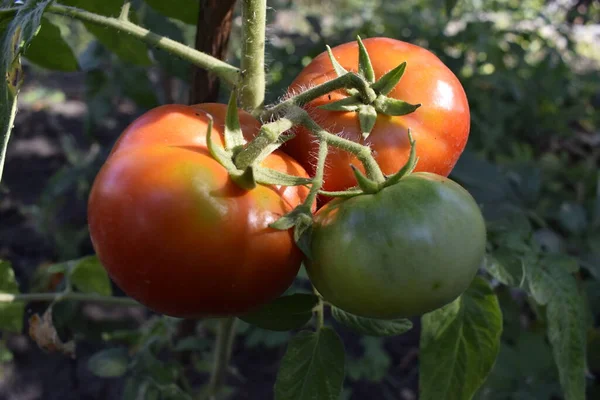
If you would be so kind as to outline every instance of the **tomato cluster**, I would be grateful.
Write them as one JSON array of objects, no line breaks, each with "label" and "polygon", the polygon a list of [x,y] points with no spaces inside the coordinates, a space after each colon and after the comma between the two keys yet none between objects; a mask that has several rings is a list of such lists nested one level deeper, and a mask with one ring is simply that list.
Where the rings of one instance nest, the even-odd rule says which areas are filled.
[{"label": "tomato cluster", "polygon": [[[408,162],[411,145],[407,133],[409,128],[416,141],[417,171],[378,191],[333,200],[311,216],[313,220],[308,251],[300,252],[291,229],[275,229],[272,224],[301,205],[305,210],[310,185],[290,186],[258,183],[254,188],[243,188],[235,183],[225,165],[214,158],[206,139],[211,119],[214,145],[223,147],[227,106],[221,104],[173,105],[157,107],[138,118],[123,132],[94,182],[89,201],[89,228],[95,251],[113,280],[123,291],[156,312],[179,317],[242,315],[274,300],[290,286],[304,260],[311,282],[326,301],[348,312],[372,318],[395,318],[422,314],[447,304],[466,290],[477,271],[485,251],[485,227],[478,206],[463,188],[446,178],[466,145],[469,129],[469,107],[460,82],[440,60],[425,49],[393,39],[377,38],[364,40],[377,80],[404,60],[408,63],[401,81],[389,92],[389,98],[422,104],[418,110],[408,115],[378,115],[369,137],[364,137],[357,112],[325,110],[319,107],[344,99],[350,92],[339,89],[303,105],[309,116],[327,131],[370,147],[383,173],[390,176]],[[293,129],[294,138],[262,160],[259,166],[290,175],[307,178],[315,173],[317,142],[311,132],[299,125]],[[353,154],[331,147],[328,155],[322,189],[337,192],[357,185],[350,164],[361,167]],[[335,78],[335,69],[325,52],[314,59],[289,87],[290,95]],[[347,43],[331,50],[338,63],[348,71],[360,72],[357,43]],[[261,123],[245,111],[237,112],[245,141],[252,141],[260,131]]]}]

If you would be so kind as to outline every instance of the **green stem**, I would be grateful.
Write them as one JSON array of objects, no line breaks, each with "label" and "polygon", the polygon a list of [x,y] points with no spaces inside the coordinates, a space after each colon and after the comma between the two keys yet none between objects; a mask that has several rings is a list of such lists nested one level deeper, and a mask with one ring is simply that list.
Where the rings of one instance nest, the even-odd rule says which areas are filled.
[{"label": "green stem", "polygon": [[124,297],[105,296],[101,295],[72,292],[68,291],[63,293],[40,293],[16,294],[0,293],[0,303],[9,303],[22,302],[26,303],[33,302],[44,302],[65,301],[70,300],[75,301],[92,302],[128,306],[143,306],[132,298]]},{"label": "green stem", "polygon": [[304,204],[308,206],[310,211],[310,207],[316,199],[316,195],[317,196],[323,184],[324,171],[325,163],[327,157],[328,151],[328,144],[326,140],[321,140],[319,144],[318,157],[317,165],[315,173],[309,193],[304,203]]},{"label": "green stem", "polygon": [[231,317],[220,320],[215,346],[214,353],[213,367],[208,388],[208,400],[216,400],[224,384],[232,351],[233,344],[235,333],[235,325],[237,321],[235,317]]},{"label": "green stem", "polygon": [[317,331],[318,331],[323,328],[324,324],[324,303],[322,299],[319,299],[319,302],[316,308],[317,322],[317,327],[316,325]]},{"label": "green stem", "polygon": [[[163,36],[158,35],[140,26],[118,18],[108,17],[86,11],[76,8],[55,4],[47,7],[46,12],[70,17],[82,21],[106,27],[112,28],[130,35],[149,45],[166,51],[183,59],[201,68],[203,68],[215,74],[225,82],[231,86],[235,86],[238,80],[239,70],[235,67],[227,63],[209,55],[194,49],[186,45]],[[19,9],[10,9],[1,11],[0,15],[15,12]]]},{"label": "green stem", "polygon": [[131,2],[126,0],[123,5],[119,16],[119,20],[124,21],[129,21],[129,13],[131,5]]},{"label": "green stem", "polygon": [[266,17],[267,0],[242,0],[242,17],[243,25],[241,68],[242,72],[240,90],[240,101],[243,108],[250,111],[262,108],[264,103],[265,89],[265,75],[264,64]]},{"label": "green stem", "polygon": [[260,116],[262,120],[268,120],[285,112],[291,107],[296,106],[302,106],[315,99],[336,90],[344,88],[354,88],[358,89],[362,96],[373,101],[377,96],[366,81],[355,73],[350,72],[319,85],[315,86],[287,99],[279,104],[264,111]]},{"label": "green stem", "polygon": [[308,129],[320,140],[324,140],[330,145],[352,153],[360,160],[364,167],[368,177],[378,183],[385,182],[385,178],[378,164],[372,155],[372,150],[368,147],[352,141],[330,133],[323,129],[310,118],[306,112],[300,123]]},{"label": "green stem", "polygon": [[264,154],[263,152],[268,149],[271,145],[277,141],[282,133],[292,128],[294,124],[289,118],[282,118],[262,126],[258,135],[252,141],[248,143],[247,147],[240,151],[235,158],[235,164],[238,169],[245,170]]}]

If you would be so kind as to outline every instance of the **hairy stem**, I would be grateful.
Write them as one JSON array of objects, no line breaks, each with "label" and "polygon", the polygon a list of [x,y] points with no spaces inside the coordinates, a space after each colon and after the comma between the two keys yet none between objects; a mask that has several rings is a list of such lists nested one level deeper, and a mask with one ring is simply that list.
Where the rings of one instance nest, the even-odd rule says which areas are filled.
[{"label": "hairy stem", "polygon": [[[216,58],[196,50],[186,45],[163,36],[154,33],[140,26],[118,18],[108,17],[86,11],[76,8],[56,4],[48,6],[45,12],[67,16],[82,21],[115,29],[128,34],[151,46],[157,47],[181,58],[199,67],[209,70],[231,86],[235,86],[238,80],[239,70],[235,67],[227,63]],[[4,13],[9,10],[3,10]],[[14,9],[15,12],[19,9]]]},{"label": "hairy stem", "polygon": [[40,293],[18,294],[14,294],[0,293],[0,303],[9,303],[22,302],[26,303],[33,302],[47,302],[73,300],[73,301],[92,302],[128,306],[142,306],[139,302],[127,297],[119,297],[82,293],[68,291],[63,293]]},{"label": "hairy stem", "polygon": [[308,195],[304,203],[310,208],[310,207],[316,199],[316,197],[320,190],[323,184],[323,180],[325,163],[327,157],[328,151],[328,144],[326,140],[320,140],[319,146],[317,166],[316,168],[315,175],[313,178],[311,187]]},{"label": "hairy stem", "polygon": [[232,351],[235,332],[236,317],[223,318],[219,323],[219,325],[214,352],[213,368],[208,388],[208,400],[216,400],[224,384]]},{"label": "hairy stem", "polygon": [[267,0],[242,0],[242,7],[243,32],[242,43],[241,69],[242,73],[240,92],[240,101],[243,108],[250,111],[262,108],[264,103],[265,89],[265,75],[264,62],[266,17]]}]

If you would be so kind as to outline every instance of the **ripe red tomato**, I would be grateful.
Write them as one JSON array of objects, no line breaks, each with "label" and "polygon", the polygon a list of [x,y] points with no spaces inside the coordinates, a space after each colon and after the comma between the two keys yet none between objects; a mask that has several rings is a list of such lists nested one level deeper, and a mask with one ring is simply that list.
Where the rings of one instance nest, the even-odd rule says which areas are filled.
[{"label": "ripe red tomato", "polygon": [[485,254],[486,234],[485,222],[475,201],[465,189],[450,179],[434,174],[421,172],[412,174],[375,194],[365,194],[346,199],[337,199],[323,206],[315,216],[311,242],[311,257],[305,264],[312,283],[325,299],[341,309],[360,316],[385,319],[417,316],[431,311],[451,302],[466,290],[475,276]]},{"label": "ripe red tomato", "polygon": [[[196,106],[169,105],[156,108],[141,116],[125,130],[95,180],[90,194],[88,214],[91,238],[99,258],[113,280],[126,293],[156,312],[179,317],[223,316],[242,314],[274,299],[287,289],[297,274],[302,258],[290,232],[273,229],[267,226],[291,210],[307,197],[308,191],[305,187],[281,187],[260,185],[247,192],[233,183],[224,167],[211,157],[206,146],[207,117],[202,110],[210,113],[214,119],[213,136],[216,143],[223,141],[226,106],[219,104],[203,104]],[[262,165],[290,174],[307,177],[305,170],[290,157],[281,152],[276,152],[263,161]],[[244,111],[238,113],[245,135],[250,138],[257,134],[261,124]]]},{"label": "ripe red tomato", "polygon": [[[363,41],[371,59],[376,80],[403,62],[407,62],[405,73],[396,87],[387,96],[414,104],[423,104],[415,112],[402,116],[379,115],[372,131],[366,141],[362,136],[357,113],[322,110],[316,107],[348,97],[344,90],[340,90],[318,98],[307,104],[305,108],[312,118],[326,130],[362,144],[370,146],[384,174],[392,174],[399,170],[407,161],[410,149],[407,133],[409,127],[416,142],[416,149],[419,160],[415,171],[424,171],[446,176],[451,172],[466,144],[470,127],[470,118],[468,102],[462,86],[457,78],[434,54],[425,49],[402,41],[386,38],[371,38]],[[357,185],[349,165],[362,166],[352,154],[336,149],[330,149],[325,172],[324,190],[343,190]],[[315,58],[296,78],[288,89],[289,96],[330,80],[337,76],[326,52]],[[317,142],[305,128],[297,127],[295,138],[286,143],[284,150],[296,159],[313,175],[316,163],[314,157],[317,151]],[[358,46],[355,41],[332,48],[333,53],[338,62],[348,71],[358,72]]]}]

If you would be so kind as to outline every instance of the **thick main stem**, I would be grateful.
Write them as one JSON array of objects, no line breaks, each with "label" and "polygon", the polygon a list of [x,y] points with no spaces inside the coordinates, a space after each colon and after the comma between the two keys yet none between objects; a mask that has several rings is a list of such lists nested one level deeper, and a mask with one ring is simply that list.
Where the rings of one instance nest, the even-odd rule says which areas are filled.
[{"label": "thick main stem", "polygon": [[42,302],[65,301],[70,300],[74,301],[91,302],[128,306],[143,306],[132,298],[124,297],[105,296],[99,295],[73,292],[57,293],[40,293],[18,294],[14,294],[0,293],[0,303],[10,303],[21,302],[25,303],[34,302]]},{"label": "thick main stem", "polygon": [[243,31],[242,44],[241,73],[240,100],[243,108],[249,111],[253,111],[262,107],[264,103],[265,89],[265,74],[264,63],[265,41],[266,18],[267,0],[242,0],[242,7]]},{"label": "thick main stem", "polygon": [[217,400],[219,394],[224,384],[232,351],[235,332],[236,317],[231,317],[220,320],[219,324],[214,352],[213,367],[208,389],[208,400]]},{"label": "thick main stem", "polygon": [[239,70],[235,67],[225,62],[189,47],[183,44],[163,36],[158,35],[142,27],[127,21],[122,20],[118,18],[107,17],[72,7],[57,5],[49,5],[45,12],[68,16],[72,18],[102,26],[109,27],[126,33],[148,44],[169,52],[199,67],[207,69],[218,76],[231,86],[235,86],[238,80]]}]

